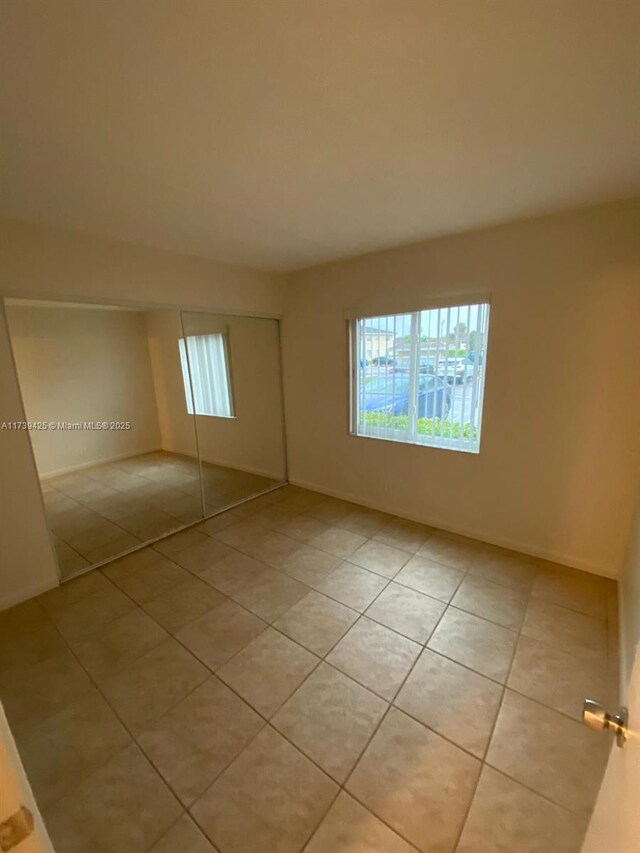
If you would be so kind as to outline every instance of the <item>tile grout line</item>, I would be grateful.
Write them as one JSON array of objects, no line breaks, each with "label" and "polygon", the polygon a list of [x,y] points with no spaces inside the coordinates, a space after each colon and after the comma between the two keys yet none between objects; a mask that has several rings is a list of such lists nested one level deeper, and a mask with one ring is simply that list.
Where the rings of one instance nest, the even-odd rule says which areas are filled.
[{"label": "tile grout line", "polygon": [[[303,851],[306,846],[319,828],[342,791],[349,796],[354,796],[346,789],[346,785],[355,768],[388,714],[392,706],[391,702],[363,685],[354,678],[333,665],[326,660],[327,657],[344,637],[365,615],[363,610],[355,621],[331,648],[321,661],[352,680],[364,689],[386,702],[387,706],[378,723],[374,728],[370,736],[360,752],[358,754],[351,769],[348,773],[343,782],[339,783],[332,777],[319,765],[297,746],[293,743],[291,744],[316,765],[320,770],[337,784],[338,788],[337,792],[331,803],[325,812],[316,824],[301,849]],[[387,826],[391,831],[397,834],[402,838],[402,836],[381,818],[362,803],[360,803],[366,810]],[[369,608],[388,587],[391,583],[392,579],[388,579],[388,581],[369,604]],[[284,703],[279,708],[283,708]],[[357,798],[353,797],[358,803]],[[415,845],[411,844],[412,848]]]},{"label": "tile grout line", "polygon": [[[344,792],[355,799],[362,806],[387,826],[396,834],[414,848],[414,844],[410,841],[400,832],[389,824],[382,817],[376,813],[371,811],[368,806],[349,790],[347,786],[355,770],[358,766],[368,748],[382,726],[392,708],[399,710],[394,704],[396,698],[412,672],[422,653],[421,651],[417,656],[394,694],[392,700],[385,700],[387,703],[387,708],[378,723],[374,728],[370,736],[355,760],[341,787]],[[425,644],[422,645],[422,650],[424,649],[447,611],[447,606],[434,626]],[[385,587],[371,604],[373,604],[378,597],[387,587]],[[390,579],[387,586],[391,583]]]},{"label": "tile grout line", "polygon": [[[487,765],[486,759],[491,745],[502,709],[509,679],[515,658],[521,632],[521,628],[514,644],[509,665],[502,688],[500,700],[497,709],[496,715],[487,740],[480,763],[480,771],[477,778],[464,816],[459,829],[453,849],[454,853],[457,849],[459,845],[477,793],[484,769]],[[529,599],[532,597],[530,592]]]}]

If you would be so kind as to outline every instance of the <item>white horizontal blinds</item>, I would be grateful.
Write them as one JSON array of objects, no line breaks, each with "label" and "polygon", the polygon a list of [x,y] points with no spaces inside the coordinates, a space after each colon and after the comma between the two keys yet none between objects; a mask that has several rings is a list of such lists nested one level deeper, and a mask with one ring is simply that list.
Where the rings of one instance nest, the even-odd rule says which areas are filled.
[{"label": "white horizontal blinds", "polygon": [[354,395],[356,403],[355,432],[361,435],[463,450],[477,451],[479,445],[489,307],[485,302],[435,307],[421,312],[355,319],[358,364],[355,373],[357,384]]},{"label": "white horizontal blinds", "polygon": [[[206,335],[190,336],[179,340],[179,346],[186,400],[188,413],[202,415],[225,417],[233,417],[226,346],[226,336],[220,333]],[[189,369],[191,373],[191,382],[189,382]]]}]

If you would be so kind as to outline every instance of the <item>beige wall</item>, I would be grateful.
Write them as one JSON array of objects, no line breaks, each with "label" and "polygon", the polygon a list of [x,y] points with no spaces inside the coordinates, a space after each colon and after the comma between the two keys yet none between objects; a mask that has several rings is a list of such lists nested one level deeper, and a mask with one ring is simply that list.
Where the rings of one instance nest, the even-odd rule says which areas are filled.
[{"label": "beige wall", "polygon": [[[202,458],[206,461],[279,479],[285,477],[285,468],[282,423],[282,408],[278,324],[273,320],[206,314],[184,313],[184,333],[196,335],[219,331],[223,326],[227,329],[235,411],[233,419],[197,416],[198,443]],[[191,455],[195,453],[193,419],[187,412],[177,341],[184,335],[178,312],[156,311],[148,314],[149,341],[164,449]]]},{"label": "beige wall", "polygon": [[183,381],[177,341],[183,336],[180,312],[171,310],[158,310],[145,313],[148,341],[161,435],[162,448],[168,451],[196,457],[197,449],[194,420],[187,412],[183,388]]},{"label": "beige wall", "polygon": [[131,422],[131,430],[79,431],[45,430],[32,431],[31,436],[38,472],[42,478],[110,460],[161,449],[161,442],[147,339],[145,315],[137,311],[104,310],[99,308],[27,307],[12,304],[7,306],[7,318],[27,419],[33,422]]},{"label": "beige wall", "polygon": [[[4,431],[0,432],[0,610],[50,588],[58,583],[56,565],[46,521],[35,465],[28,434],[24,431]],[[0,423],[24,420],[25,416],[13,363],[4,309],[0,303]]]},{"label": "beige wall", "polygon": [[[210,309],[219,311],[274,315],[281,313],[281,288],[276,278],[261,272],[208,260],[6,219],[0,221],[0,293],[5,296],[40,297],[118,302],[131,302]],[[49,541],[43,507],[28,437],[25,433],[0,433],[0,470],[3,486],[0,496],[0,553],[1,575],[0,606],[27,598],[43,588],[57,584],[55,564]],[[0,376],[2,419],[23,420],[10,352],[4,339],[0,343]]]},{"label": "beige wall", "polygon": [[[636,200],[424,242],[288,275],[283,330],[285,385],[290,477],[292,481],[451,530],[614,577],[621,569],[640,464],[640,396],[638,392],[638,329],[640,321],[640,203]],[[346,310],[389,311],[421,308],[430,298],[452,293],[490,291],[493,297],[481,453],[477,455],[350,437],[347,432],[348,396]]]},{"label": "beige wall", "polygon": [[206,259],[38,225],[0,217],[0,289],[3,295],[92,300],[110,303],[133,302],[256,314],[280,315],[282,306],[281,288],[277,277],[263,272]]}]

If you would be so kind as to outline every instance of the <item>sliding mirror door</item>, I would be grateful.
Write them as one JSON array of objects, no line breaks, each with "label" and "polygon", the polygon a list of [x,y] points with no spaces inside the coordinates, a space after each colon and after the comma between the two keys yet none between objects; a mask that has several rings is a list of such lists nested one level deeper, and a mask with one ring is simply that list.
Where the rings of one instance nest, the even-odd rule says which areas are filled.
[{"label": "sliding mirror door", "polygon": [[65,579],[203,517],[202,493],[193,416],[184,417],[178,433],[172,415],[174,403],[169,390],[181,379],[182,369],[176,343],[182,336],[181,312],[133,310],[124,307],[7,299],[7,318],[30,435],[61,578]]},{"label": "sliding mirror door", "polygon": [[178,345],[182,366],[181,405],[175,407],[173,416],[176,423],[193,413],[195,417],[206,516],[286,481],[286,465],[280,355],[279,324],[277,320],[194,312],[182,312],[183,336]]},{"label": "sliding mirror door", "polygon": [[47,517],[62,579],[68,578],[287,481],[278,320],[160,309],[156,310],[78,303],[7,299],[7,320]]}]

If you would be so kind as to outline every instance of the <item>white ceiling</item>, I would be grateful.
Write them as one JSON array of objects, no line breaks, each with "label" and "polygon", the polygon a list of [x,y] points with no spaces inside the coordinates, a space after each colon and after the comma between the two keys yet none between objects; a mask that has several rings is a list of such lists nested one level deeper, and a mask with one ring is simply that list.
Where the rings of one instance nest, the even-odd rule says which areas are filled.
[{"label": "white ceiling", "polygon": [[640,3],[628,0],[6,0],[0,5],[3,173],[0,213],[271,270],[291,269],[446,233],[634,194],[640,191]]}]

